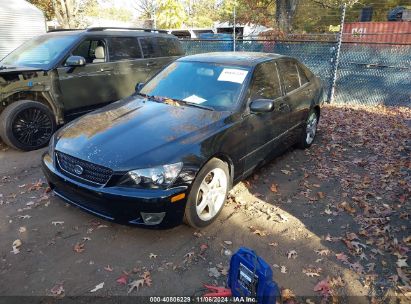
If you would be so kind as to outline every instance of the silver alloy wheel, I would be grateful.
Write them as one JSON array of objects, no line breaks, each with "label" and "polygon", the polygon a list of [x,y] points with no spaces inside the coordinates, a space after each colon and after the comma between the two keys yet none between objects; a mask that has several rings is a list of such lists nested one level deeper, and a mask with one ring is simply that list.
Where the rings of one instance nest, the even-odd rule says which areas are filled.
[{"label": "silver alloy wheel", "polygon": [[316,133],[318,120],[317,118],[317,114],[314,112],[312,113],[311,113],[307,121],[306,128],[306,142],[309,146],[312,143],[315,137]]},{"label": "silver alloy wheel", "polygon": [[197,195],[196,202],[196,211],[199,218],[204,221],[208,221],[215,217],[220,210],[224,204],[226,199],[227,185],[227,178],[226,174],[223,170],[219,168],[215,168],[208,173],[204,178],[200,185]]}]

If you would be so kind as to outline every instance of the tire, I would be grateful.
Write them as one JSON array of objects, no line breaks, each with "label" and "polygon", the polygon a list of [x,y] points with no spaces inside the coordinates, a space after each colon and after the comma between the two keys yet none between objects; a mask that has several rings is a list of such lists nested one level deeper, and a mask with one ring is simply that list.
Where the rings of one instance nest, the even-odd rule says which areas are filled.
[{"label": "tire", "polygon": [[[228,165],[219,159],[213,158],[200,170],[191,188],[186,205],[184,219],[185,223],[192,227],[197,229],[205,227],[211,224],[217,218],[224,206],[230,187],[230,179]],[[204,198],[207,193],[209,193],[209,199]],[[211,189],[208,187],[212,184]],[[204,207],[203,211],[200,210]],[[208,200],[209,204],[206,203]]]},{"label": "tire", "polygon": [[56,129],[56,123],[55,118],[51,110],[43,104],[35,101],[27,100],[21,100],[13,103],[6,107],[0,115],[0,136],[5,144],[15,149],[26,151],[36,150],[47,145],[52,135]]},{"label": "tire", "polygon": [[309,114],[306,121],[303,126],[303,129],[301,133],[300,138],[297,143],[297,146],[302,149],[304,149],[309,148],[312,144],[314,142],[317,131],[318,122],[319,120],[319,116],[318,112],[314,109],[312,109],[309,113]]}]

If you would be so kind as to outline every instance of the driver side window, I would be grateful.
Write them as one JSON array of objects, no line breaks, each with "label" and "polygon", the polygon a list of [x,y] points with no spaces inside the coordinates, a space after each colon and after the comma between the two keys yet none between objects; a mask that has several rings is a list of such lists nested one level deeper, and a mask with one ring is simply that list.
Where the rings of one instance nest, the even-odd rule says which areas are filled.
[{"label": "driver side window", "polygon": [[94,63],[99,63],[106,62],[105,45],[104,40],[84,40],[72,53],[73,56],[81,56],[85,58],[87,64]]},{"label": "driver side window", "polygon": [[280,81],[278,74],[276,64],[271,61],[259,64],[256,68],[254,72],[253,78],[250,91],[250,99],[253,100],[262,98],[263,99],[275,99],[282,96]]}]

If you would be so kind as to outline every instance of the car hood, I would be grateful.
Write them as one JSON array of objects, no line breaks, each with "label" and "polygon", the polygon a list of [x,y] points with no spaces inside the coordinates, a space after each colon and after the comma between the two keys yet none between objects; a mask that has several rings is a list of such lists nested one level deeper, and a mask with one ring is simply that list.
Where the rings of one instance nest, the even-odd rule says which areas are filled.
[{"label": "car hood", "polygon": [[206,138],[211,134],[222,128],[225,119],[229,114],[225,112],[212,111],[188,106],[176,106],[150,101],[137,97],[130,97],[124,100],[119,101],[99,110],[86,115],[72,122],[57,133],[56,150],[84,160],[110,168],[116,171],[126,171],[132,169],[164,164],[175,160],[184,151]]}]

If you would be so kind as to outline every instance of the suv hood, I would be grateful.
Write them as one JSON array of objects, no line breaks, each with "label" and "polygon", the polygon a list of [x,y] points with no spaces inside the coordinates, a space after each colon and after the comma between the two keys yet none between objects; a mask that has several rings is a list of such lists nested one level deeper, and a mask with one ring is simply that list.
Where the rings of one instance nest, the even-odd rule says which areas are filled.
[{"label": "suv hood", "polygon": [[42,69],[38,68],[31,67],[15,66],[5,66],[0,64],[0,75],[5,74],[17,73],[26,72],[42,71]]},{"label": "suv hood", "polygon": [[56,150],[84,160],[110,168],[116,171],[126,171],[133,169],[157,165],[175,161],[182,151],[186,151],[194,145],[208,137],[221,128],[225,124],[224,119],[230,114],[226,112],[218,112],[187,106],[175,106],[151,101],[135,96],[124,99],[99,110],[86,115],[72,122],[57,133],[56,144]]}]

